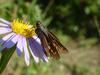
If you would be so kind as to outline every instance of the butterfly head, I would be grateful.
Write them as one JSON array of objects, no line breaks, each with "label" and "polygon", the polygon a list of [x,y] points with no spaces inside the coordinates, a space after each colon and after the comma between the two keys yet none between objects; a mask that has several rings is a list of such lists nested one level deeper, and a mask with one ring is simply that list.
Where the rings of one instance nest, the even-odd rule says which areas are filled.
[{"label": "butterfly head", "polygon": [[36,27],[40,27],[41,26],[41,22],[39,21],[37,21],[36,26]]}]

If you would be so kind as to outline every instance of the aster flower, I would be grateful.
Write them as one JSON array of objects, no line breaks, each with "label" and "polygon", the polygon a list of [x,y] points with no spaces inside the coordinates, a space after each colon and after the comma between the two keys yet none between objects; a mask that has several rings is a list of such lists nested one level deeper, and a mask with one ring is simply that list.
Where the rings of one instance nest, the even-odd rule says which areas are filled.
[{"label": "aster flower", "polygon": [[18,56],[22,56],[21,55],[24,51],[24,56],[26,64],[29,65],[30,57],[29,52],[29,50],[32,55],[36,63],[38,63],[40,58],[41,59],[44,61],[48,62],[48,59],[44,52],[44,50],[42,46],[41,47],[41,42],[40,40],[35,33],[35,29],[31,26],[30,27],[29,23],[23,21],[18,19],[14,20],[11,22],[5,20],[1,18],[0,19],[0,35],[4,35],[3,36],[0,40],[0,44],[1,44],[3,48],[2,47],[1,51],[5,49],[6,48],[10,48],[14,46],[15,44],[16,46],[16,51],[18,55]]}]

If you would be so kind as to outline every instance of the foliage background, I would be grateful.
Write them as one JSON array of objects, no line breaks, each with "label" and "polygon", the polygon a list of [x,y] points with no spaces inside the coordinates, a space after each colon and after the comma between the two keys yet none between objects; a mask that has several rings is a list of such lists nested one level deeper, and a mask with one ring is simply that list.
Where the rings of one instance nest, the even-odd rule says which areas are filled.
[{"label": "foliage background", "polygon": [[59,61],[56,61],[51,59],[49,63],[45,63],[41,61],[39,64],[34,63],[34,61],[32,58],[30,66],[28,68],[24,63],[23,56],[20,57],[20,58],[16,55],[16,51],[13,55],[13,56],[9,62],[9,63],[6,69],[3,74],[6,75],[100,75],[100,62],[99,58],[100,54],[100,30],[100,0],[42,0],[0,0],[0,17],[1,17],[10,21],[11,21],[16,18],[22,18],[26,15],[28,19],[31,24],[35,26],[35,24],[37,20],[41,20],[46,27],[50,30],[55,33],[64,45],[69,49],[69,53],[65,55],[63,55]]}]

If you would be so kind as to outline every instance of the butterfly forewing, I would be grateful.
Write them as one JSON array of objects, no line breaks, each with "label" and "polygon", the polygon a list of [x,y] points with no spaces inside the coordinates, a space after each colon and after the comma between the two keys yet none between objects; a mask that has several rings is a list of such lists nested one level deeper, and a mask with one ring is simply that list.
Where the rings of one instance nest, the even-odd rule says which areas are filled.
[{"label": "butterfly forewing", "polygon": [[36,32],[41,41],[41,43],[44,49],[44,53],[48,56],[49,56],[49,49],[50,49],[46,38],[43,32],[41,31],[39,30],[41,29],[36,29]]},{"label": "butterfly forewing", "polygon": [[48,36],[52,38],[50,39],[54,42],[51,44],[55,44],[54,45],[59,51],[60,52],[64,53],[68,52],[68,49],[63,46],[60,42],[58,38],[51,32],[48,32]]},{"label": "butterfly forewing", "polygon": [[54,58],[55,59],[59,59],[60,57],[60,56],[57,49],[54,44],[51,37],[48,36],[50,35],[46,36],[46,38],[49,44],[50,48],[49,50],[50,56]]}]

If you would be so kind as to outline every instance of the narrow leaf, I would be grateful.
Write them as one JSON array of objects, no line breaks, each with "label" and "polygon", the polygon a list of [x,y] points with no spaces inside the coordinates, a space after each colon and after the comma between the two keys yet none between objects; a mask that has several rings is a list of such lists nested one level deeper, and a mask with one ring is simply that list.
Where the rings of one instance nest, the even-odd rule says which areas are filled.
[{"label": "narrow leaf", "polygon": [[6,49],[3,50],[2,55],[0,61],[0,74],[2,74],[8,63],[15,50],[15,46],[12,46],[14,47],[4,50]]}]

